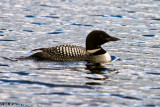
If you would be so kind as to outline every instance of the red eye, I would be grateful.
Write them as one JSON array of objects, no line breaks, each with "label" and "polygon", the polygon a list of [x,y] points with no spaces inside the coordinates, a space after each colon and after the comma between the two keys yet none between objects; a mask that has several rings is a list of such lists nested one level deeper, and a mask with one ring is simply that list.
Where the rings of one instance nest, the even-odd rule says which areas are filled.
[{"label": "red eye", "polygon": [[99,36],[102,40],[103,36],[103,35],[99,35]]}]

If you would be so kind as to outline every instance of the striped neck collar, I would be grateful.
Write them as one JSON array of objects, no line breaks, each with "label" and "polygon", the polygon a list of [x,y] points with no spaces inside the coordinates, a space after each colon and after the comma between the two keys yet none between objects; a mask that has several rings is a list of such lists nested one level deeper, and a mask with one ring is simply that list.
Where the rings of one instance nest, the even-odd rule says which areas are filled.
[{"label": "striped neck collar", "polygon": [[91,54],[96,52],[102,49],[100,48],[97,49],[87,50],[87,52],[91,53]]},{"label": "striped neck collar", "polygon": [[100,48],[97,49],[89,50],[86,51],[93,55],[99,55],[107,53],[106,52],[104,49]]}]

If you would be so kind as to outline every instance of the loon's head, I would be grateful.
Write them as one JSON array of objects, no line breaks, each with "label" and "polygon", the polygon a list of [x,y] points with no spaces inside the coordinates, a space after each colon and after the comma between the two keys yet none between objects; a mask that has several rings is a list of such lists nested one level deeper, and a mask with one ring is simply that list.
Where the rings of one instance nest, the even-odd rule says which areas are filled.
[{"label": "loon's head", "polygon": [[99,30],[93,30],[95,31],[90,32],[87,37],[86,40],[86,50],[92,50],[101,48],[101,45],[107,42],[112,41],[117,41],[121,39],[114,37],[113,37],[109,35],[103,31]]}]

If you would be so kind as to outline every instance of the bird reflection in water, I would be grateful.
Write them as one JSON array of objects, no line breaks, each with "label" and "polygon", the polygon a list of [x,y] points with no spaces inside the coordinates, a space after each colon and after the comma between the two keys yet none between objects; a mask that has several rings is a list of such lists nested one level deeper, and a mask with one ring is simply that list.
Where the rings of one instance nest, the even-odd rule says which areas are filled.
[{"label": "bird reflection in water", "polygon": [[[96,74],[103,74],[107,72],[118,71],[115,69],[106,68],[108,67],[106,66],[111,64],[111,62],[107,62],[105,63],[87,63],[86,65],[86,69],[90,71],[91,73]],[[119,61],[120,59],[114,56],[111,56],[112,61]]]},{"label": "bird reflection in water", "polygon": [[109,79],[109,75],[111,72],[118,73],[118,70],[117,69],[113,69],[107,68],[107,65],[110,63],[105,64],[99,63],[87,63],[86,66],[86,70],[87,70],[91,71],[87,73],[89,76],[85,78],[92,80],[94,81],[92,81],[86,82],[86,85],[104,85],[102,84],[106,81],[105,80]]}]

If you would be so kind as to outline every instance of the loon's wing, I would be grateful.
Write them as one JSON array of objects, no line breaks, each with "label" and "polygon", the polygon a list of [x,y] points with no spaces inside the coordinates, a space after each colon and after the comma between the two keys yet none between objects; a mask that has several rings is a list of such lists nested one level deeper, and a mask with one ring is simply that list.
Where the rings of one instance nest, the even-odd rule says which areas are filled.
[{"label": "loon's wing", "polygon": [[62,45],[58,46],[49,48],[41,48],[37,50],[43,50],[43,52],[46,52],[51,55],[59,55],[67,57],[72,57],[70,56],[74,57],[78,57],[86,55],[86,49],[84,47],[71,45]]}]

